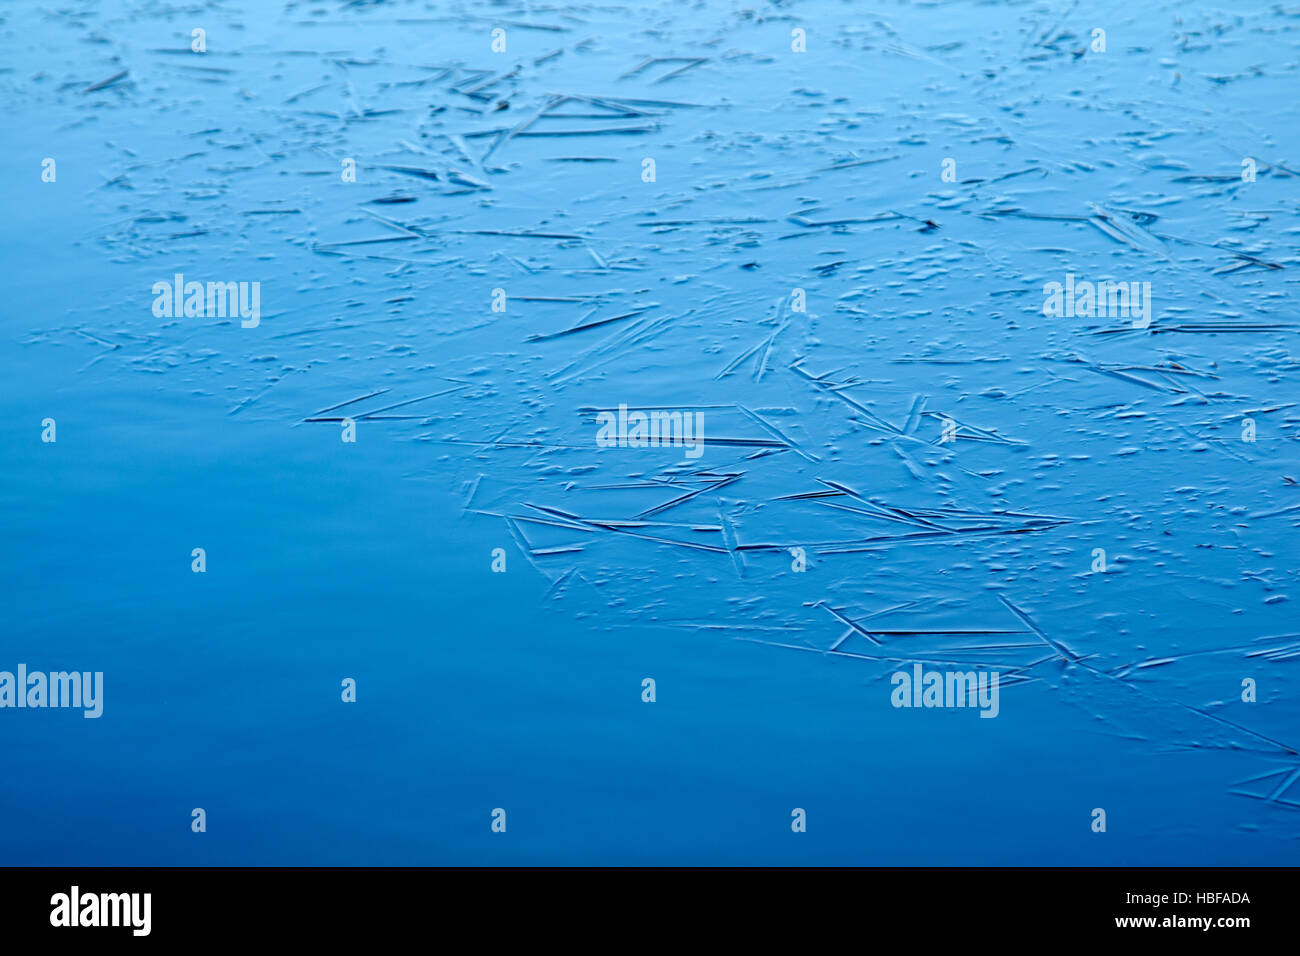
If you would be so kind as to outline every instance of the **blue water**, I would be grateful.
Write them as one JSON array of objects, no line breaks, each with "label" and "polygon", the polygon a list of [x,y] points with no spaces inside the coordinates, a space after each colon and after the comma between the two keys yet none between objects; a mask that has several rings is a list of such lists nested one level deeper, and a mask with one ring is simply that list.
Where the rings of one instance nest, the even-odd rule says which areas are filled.
[{"label": "blue water", "polygon": [[[5,583],[0,669],[103,671],[105,712],[0,708],[0,862],[11,864],[1295,864],[1300,857],[1299,615],[1300,448],[1296,390],[1300,148],[1294,119],[1300,7],[1051,2],[862,5],[816,1],[754,4],[232,3],[196,12],[121,3],[8,4],[0,16],[4,300],[0,355],[0,577]],[[916,662],[1004,673],[999,714],[891,707],[891,674]],[[694,459],[678,448],[598,447],[595,410],[624,404],[701,410],[713,443]],[[180,273],[196,280],[261,282],[261,320],[155,316],[152,285]],[[1044,315],[1044,285],[1066,277],[1150,282],[1153,321]]]}]

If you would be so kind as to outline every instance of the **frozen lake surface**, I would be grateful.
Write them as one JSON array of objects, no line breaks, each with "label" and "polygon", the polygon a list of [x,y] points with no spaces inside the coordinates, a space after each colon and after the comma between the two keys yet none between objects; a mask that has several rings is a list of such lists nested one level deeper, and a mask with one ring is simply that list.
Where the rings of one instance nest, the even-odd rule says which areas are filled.
[{"label": "frozen lake surface", "polygon": [[[1294,864],[1300,861],[1300,556],[1300,436],[1295,295],[1300,274],[1300,6],[1100,3],[227,3],[211,8],[107,2],[7,5],[0,17],[5,198],[0,573],[11,591],[0,633],[0,669],[103,671],[103,717],[50,709],[0,710],[0,862],[50,864],[537,863]],[[923,669],[999,672],[999,713],[892,706],[893,673]],[[599,412],[622,407],[702,415],[704,442],[693,447],[603,447]],[[257,319],[158,313],[155,289],[183,281],[260,283]],[[1149,287],[1149,322],[1083,310],[1045,315],[1045,285],[1111,280]]]}]

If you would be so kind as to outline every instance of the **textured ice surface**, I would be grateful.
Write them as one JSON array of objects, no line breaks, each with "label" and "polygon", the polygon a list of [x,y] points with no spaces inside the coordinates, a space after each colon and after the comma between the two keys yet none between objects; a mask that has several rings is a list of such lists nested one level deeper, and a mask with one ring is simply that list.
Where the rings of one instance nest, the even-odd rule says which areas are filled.
[{"label": "textured ice surface", "polygon": [[[1148,3],[653,3],[643,4],[227,3],[216,7],[105,3],[7,5],[0,20],[4,141],[3,578],[9,585],[0,666],[104,671],[106,713],[0,711],[0,860],[31,863],[478,862],[1295,863],[1300,833],[1297,368],[1297,7]],[[890,674],[916,663],[1002,673],[1000,716],[891,707]],[[154,317],[151,286],[180,272],[196,280],[261,282],[261,320]],[[1153,322],[1043,315],[1043,286],[1066,276],[1151,283]],[[597,447],[597,411],[622,405],[701,412],[706,449]],[[190,833],[191,808],[207,809],[209,833]],[[489,832],[492,808],[508,810],[508,834]],[[358,703],[339,702],[342,678],[358,680]],[[793,807],[808,810],[808,833],[790,832]],[[57,444],[38,441],[43,418],[57,420]],[[190,573],[193,547],[207,549],[208,572]],[[340,418],[356,422],[357,443],[340,442]],[[641,703],[642,678],[657,680],[657,702]],[[57,160],[57,182],[40,181],[42,158]]]}]

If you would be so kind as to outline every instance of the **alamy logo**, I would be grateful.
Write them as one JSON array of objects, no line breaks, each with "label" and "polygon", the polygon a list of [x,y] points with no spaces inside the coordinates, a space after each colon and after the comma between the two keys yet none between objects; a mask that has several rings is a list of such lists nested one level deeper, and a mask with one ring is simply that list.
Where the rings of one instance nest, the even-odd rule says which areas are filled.
[{"label": "alamy logo", "polygon": [[640,448],[662,446],[684,446],[688,458],[700,458],[704,449],[704,434],[703,413],[666,409],[634,410],[630,412],[625,404],[620,404],[616,415],[612,410],[598,411],[597,422],[600,426],[595,442],[601,447],[627,447]]},{"label": "alamy logo", "polygon": [[148,936],[151,931],[151,893],[93,893],[81,894],[78,886],[73,885],[68,893],[56,893],[51,898],[50,924],[55,927],[131,927],[134,936]]},{"label": "alamy logo", "polygon": [[176,273],[171,282],[161,281],[154,283],[151,290],[154,295],[153,315],[160,318],[203,317],[211,318],[240,317],[242,328],[256,328],[260,321],[260,281],[214,282],[185,281],[183,273]]},{"label": "alamy logo", "polygon": [[999,712],[999,673],[993,672],[923,670],[921,663],[915,663],[911,674],[904,671],[895,672],[891,679],[894,689],[891,695],[891,702],[894,708],[917,707],[933,708],[938,707],[950,708],[979,707],[981,718],[995,718]]},{"label": "alamy logo", "polygon": [[1047,282],[1043,288],[1044,299],[1043,314],[1048,317],[1127,318],[1132,320],[1132,327],[1143,329],[1149,327],[1152,317],[1151,282],[1122,282],[1105,280],[1095,283],[1088,281],[1076,282],[1074,273],[1068,273],[1064,284],[1057,282]]},{"label": "alamy logo", "polygon": [[101,716],[103,708],[103,672],[28,672],[26,665],[19,663],[16,672],[0,671],[0,708],[84,708],[83,718],[97,718]]}]

